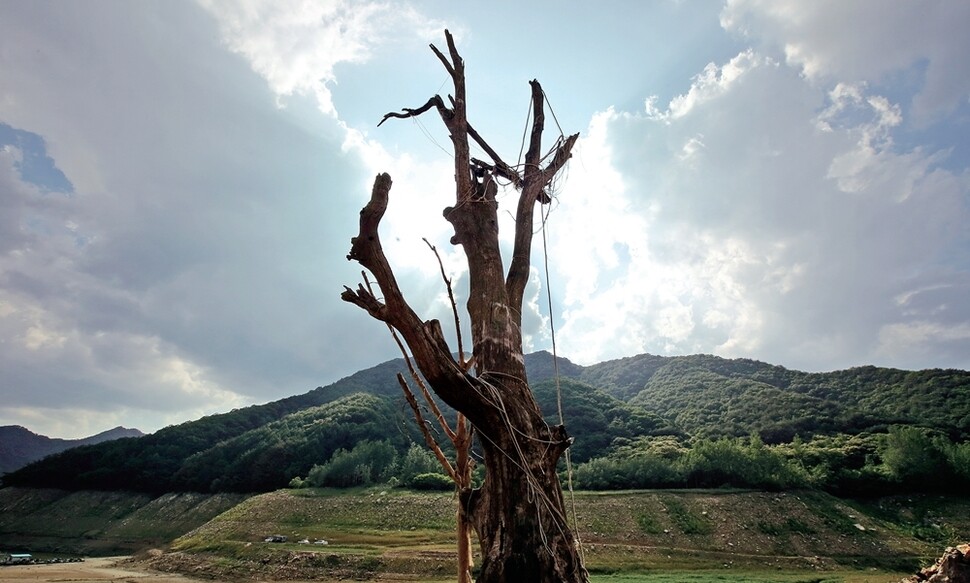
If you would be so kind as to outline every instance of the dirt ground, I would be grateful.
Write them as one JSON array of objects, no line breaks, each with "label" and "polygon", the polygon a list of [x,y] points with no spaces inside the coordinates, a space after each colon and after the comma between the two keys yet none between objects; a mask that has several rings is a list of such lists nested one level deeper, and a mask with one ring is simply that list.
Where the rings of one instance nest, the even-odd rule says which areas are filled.
[{"label": "dirt ground", "polygon": [[0,580],[4,583],[26,582],[33,583],[91,583],[110,582],[133,583],[198,583],[202,580],[171,574],[138,570],[117,563],[126,557],[89,558],[83,562],[73,563],[4,566],[0,568]]},{"label": "dirt ground", "polygon": [[[143,569],[124,563],[129,557],[115,557],[91,558],[78,563],[47,564],[15,566],[0,566],[0,583],[102,583],[106,582],[125,583],[221,583],[223,580],[202,579]],[[371,580],[372,583],[398,583],[412,579],[385,579],[380,577]],[[316,580],[309,582],[290,580],[285,583],[326,583],[326,581]],[[264,579],[262,583],[274,583]]]}]

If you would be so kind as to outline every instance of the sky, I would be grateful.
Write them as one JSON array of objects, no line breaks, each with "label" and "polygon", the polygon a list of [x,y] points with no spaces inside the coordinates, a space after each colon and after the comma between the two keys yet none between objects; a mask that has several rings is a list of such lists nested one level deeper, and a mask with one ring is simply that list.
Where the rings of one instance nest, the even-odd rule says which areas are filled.
[{"label": "sky", "polygon": [[[579,132],[575,153],[556,184],[543,237],[537,236],[523,322],[526,352],[551,349],[553,327],[558,354],[584,365],[643,353],[751,358],[804,371],[828,371],[869,364],[907,369],[970,368],[970,64],[970,3],[944,0],[793,0],[534,2],[276,0],[0,1],[0,425],[16,424],[53,437],[78,438],[121,425],[149,432],[201,416],[299,394],[400,355],[383,325],[338,298],[344,285],[357,286],[361,268],[345,259],[375,174],[387,171],[394,178],[390,209],[381,226],[384,246],[411,304],[422,317],[452,321],[437,262],[421,239],[435,243],[462,304],[466,269],[440,211],[454,199],[449,140],[436,114],[377,125],[383,115],[451,91],[450,79],[427,45],[445,47],[444,28],[453,32],[466,64],[470,120],[506,160],[517,160],[530,106],[529,79],[540,80],[551,108],[545,143]],[[502,242],[510,242],[515,192],[502,189]]]}]

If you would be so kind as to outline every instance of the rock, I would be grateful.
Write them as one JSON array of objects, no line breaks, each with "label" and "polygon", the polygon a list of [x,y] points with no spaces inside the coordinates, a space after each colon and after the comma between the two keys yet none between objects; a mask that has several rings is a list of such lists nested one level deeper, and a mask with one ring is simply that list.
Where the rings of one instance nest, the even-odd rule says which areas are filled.
[{"label": "rock", "polygon": [[970,544],[963,544],[953,548],[947,548],[942,557],[933,565],[922,570],[918,573],[905,579],[900,583],[970,583]]}]

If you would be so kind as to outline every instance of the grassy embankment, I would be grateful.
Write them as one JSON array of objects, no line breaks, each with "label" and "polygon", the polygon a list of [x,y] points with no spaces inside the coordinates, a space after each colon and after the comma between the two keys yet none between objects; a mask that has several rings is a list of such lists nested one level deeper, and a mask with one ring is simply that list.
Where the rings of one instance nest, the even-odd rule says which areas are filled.
[{"label": "grassy embankment", "polygon": [[133,553],[151,546],[165,546],[173,540],[235,506],[247,497],[239,494],[168,494],[157,497],[139,493],[86,491],[74,492],[52,489],[0,488],[0,540],[4,546],[1,550],[97,556]]},{"label": "grassy embankment", "polygon": [[[864,504],[847,502],[816,492],[778,493],[715,491],[648,491],[576,494],[577,519],[589,569],[601,581],[664,581],[662,572],[678,571],[677,580],[683,581],[687,571],[710,571],[695,580],[757,581],[756,573],[772,572],[772,581],[871,580],[873,576],[911,572],[922,562],[936,557],[945,545],[970,538],[970,500],[933,497],[891,498]],[[427,494],[393,490],[369,489],[352,491],[315,490],[281,491],[254,497],[174,542],[171,553],[158,562],[179,568],[178,561],[196,563],[206,556],[214,557],[226,574],[255,573],[271,578],[296,577],[317,568],[337,576],[362,576],[387,572],[427,576],[452,574],[455,566],[453,555],[454,501],[450,494]],[[261,540],[272,533],[288,536],[287,543],[265,543]],[[299,544],[300,539],[326,539],[328,546]],[[640,573],[631,579],[616,576]]]},{"label": "grassy embankment", "polygon": [[[188,494],[152,498],[133,494],[0,489],[0,540],[85,552],[129,552],[151,546],[171,551],[146,555],[145,562],[156,568],[226,580],[257,577],[261,579],[370,578],[389,574],[424,581],[449,579],[455,568],[453,549],[454,496],[375,488],[354,490],[284,490],[252,497]],[[816,492],[767,493],[720,491],[655,491],[576,494],[577,522],[588,566],[596,582],[637,583],[678,581],[711,582],[892,582],[939,555],[946,545],[970,539],[970,499],[921,496],[888,498],[864,503],[844,501]],[[262,540],[273,533],[288,536],[287,543],[267,543]],[[326,539],[328,545],[300,544],[301,539]]]}]

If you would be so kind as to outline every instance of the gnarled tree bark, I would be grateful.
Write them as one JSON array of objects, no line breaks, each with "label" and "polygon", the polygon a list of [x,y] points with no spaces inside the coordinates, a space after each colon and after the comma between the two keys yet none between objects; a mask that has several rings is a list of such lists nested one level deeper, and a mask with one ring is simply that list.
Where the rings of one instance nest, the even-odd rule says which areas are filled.
[{"label": "gnarled tree bark", "polygon": [[[464,489],[458,498],[476,531],[483,556],[478,582],[587,582],[574,534],[567,523],[562,491],[556,471],[557,462],[571,442],[563,426],[547,426],[529,387],[524,364],[521,329],[521,307],[530,269],[534,211],[537,204],[548,203],[550,183],[569,158],[579,134],[563,138],[543,157],[544,96],[539,82],[530,81],[533,107],[531,132],[523,166],[516,169],[504,162],[467,121],[464,64],[450,33],[445,31],[449,56],[430,46],[452,78],[455,93],[447,101],[436,95],[421,107],[388,114],[382,119],[414,117],[435,109],[450,133],[454,150],[456,202],[442,213],[455,229],[452,242],[463,247],[469,270],[469,294],[467,309],[471,324],[473,370],[454,359],[437,320],[422,321],[405,300],[382,249],[378,227],[388,203],[391,179],[386,173],[376,177],[369,203],[361,210],[359,235],[353,239],[348,259],[355,260],[371,272],[383,295],[382,301],[361,284],[355,291],[347,287],[341,297],[397,330],[410,349],[415,363],[434,392],[475,426],[483,453],[486,477],[481,489]],[[507,180],[519,190],[513,253],[506,272],[499,244],[495,178]],[[469,157],[469,137],[490,156],[490,163]]]}]

